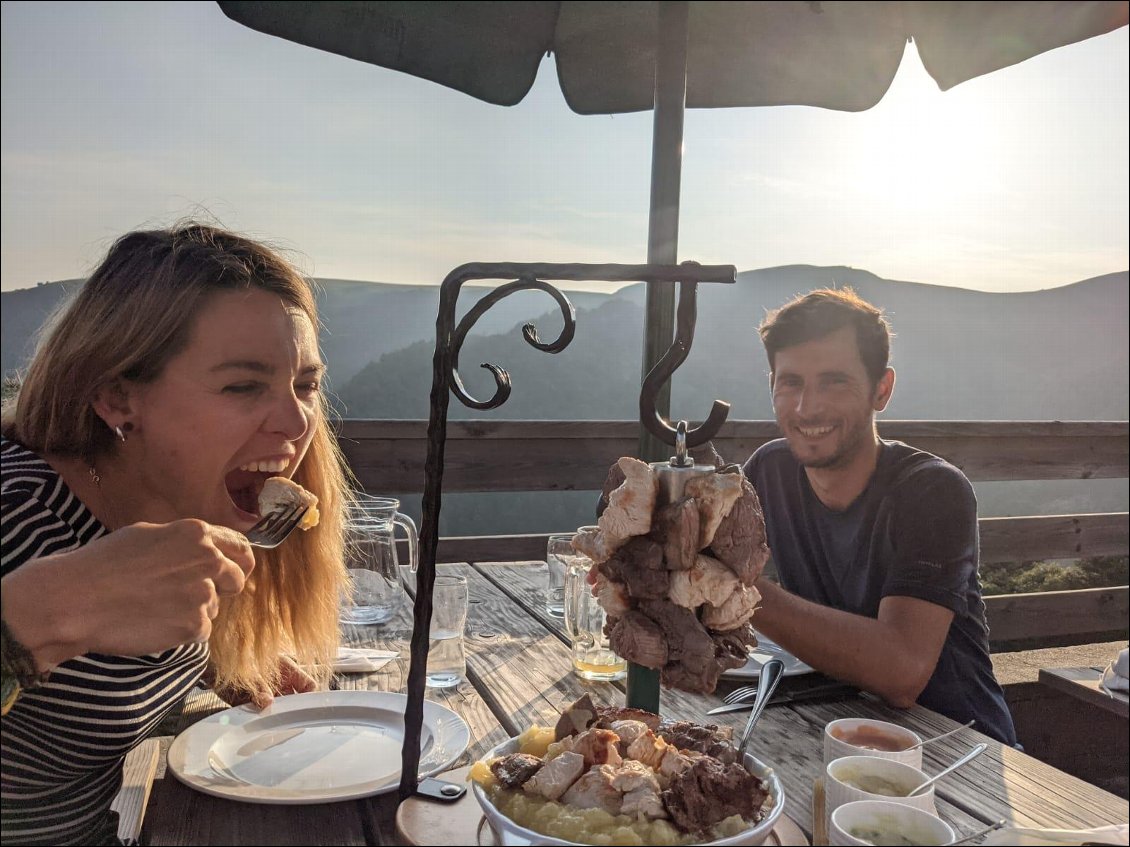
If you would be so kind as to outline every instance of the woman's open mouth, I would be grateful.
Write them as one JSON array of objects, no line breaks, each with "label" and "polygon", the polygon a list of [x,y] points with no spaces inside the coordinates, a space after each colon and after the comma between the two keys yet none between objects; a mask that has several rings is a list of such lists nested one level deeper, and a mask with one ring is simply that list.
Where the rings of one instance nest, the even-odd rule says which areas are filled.
[{"label": "woman's open mouth", "polygon": [[276,472],[264,471],[251,471],[240,468],[229,472],[225,478],[225,486],[233,505],[251,519],[258,519],[260,515],[258,499],[266,480],[273,476],[280,475]]}]

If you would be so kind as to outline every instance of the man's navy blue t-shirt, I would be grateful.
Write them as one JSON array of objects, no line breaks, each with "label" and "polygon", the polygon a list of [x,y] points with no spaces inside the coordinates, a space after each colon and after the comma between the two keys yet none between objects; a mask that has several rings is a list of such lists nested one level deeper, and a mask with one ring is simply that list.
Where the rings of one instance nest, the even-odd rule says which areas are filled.
[{"label": "man's navy blue t-shirt", "polygon": [[805,472],[782,438],[760,447],[743,468],[757,492],[765,515],[768,542],[782,587],[804,599],[853,613],[877,618],[881,598],[892,595],[918,598],[952,610],[954,618],[934,672],[917,703],[963,723],[973,718],[976,729],[1009,745],[1016,743],[1014,726],[1001,689],[993,674],[988,648],[988,631],[977,571],[979,553],[975,493],[962,472],[940,458],[898,442],[883,442],[875,473],[863,493],[845,511],[833,511],[820,502],[810,485]]}]

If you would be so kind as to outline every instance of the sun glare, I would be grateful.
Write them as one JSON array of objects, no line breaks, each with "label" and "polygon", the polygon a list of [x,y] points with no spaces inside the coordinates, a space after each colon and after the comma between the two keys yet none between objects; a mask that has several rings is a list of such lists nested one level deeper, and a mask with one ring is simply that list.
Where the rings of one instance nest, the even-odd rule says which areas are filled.
[{"label": "sun glare", "polygon": [[850,164],[844,172],[850,174],[851,187],[866,193],[871,203],[894,209],[928,209],[935,214],[951,214],[963,208],[979,205],[980,199],[999,190],[1003,161],[1002,115],[983,103],[983,99],[962,96],[961,90],[941,92],[922,66],[912,45],[908,45],[899,74],[883,101],[851,126],[853,131],[845,153]]}]

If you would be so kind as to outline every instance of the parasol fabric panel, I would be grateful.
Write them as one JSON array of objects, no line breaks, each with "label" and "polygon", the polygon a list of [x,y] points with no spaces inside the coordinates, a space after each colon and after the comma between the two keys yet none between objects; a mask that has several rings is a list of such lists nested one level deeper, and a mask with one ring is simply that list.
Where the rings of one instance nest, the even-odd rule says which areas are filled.
[{"label": "parasol fabric panel", "polygon": [[[1127,25],[1128,2],[692,2],[688,4],[687,108],[807,105],[847,111],[867,110],[883,97],[895,75],[908,39],[915,40],[924,65],[943,90],[967,80],[1022,61],[1043,52]],[[623,113],[653,109],[656,59],[658,2],[601,2],[597,0],[556,2],[226,2],[218,4],[227,17],[267,34],[424,78],[498,105],[515,105],[529,92],[543,56],[554,53],[561,87],[569,107],[581,114]]]}]

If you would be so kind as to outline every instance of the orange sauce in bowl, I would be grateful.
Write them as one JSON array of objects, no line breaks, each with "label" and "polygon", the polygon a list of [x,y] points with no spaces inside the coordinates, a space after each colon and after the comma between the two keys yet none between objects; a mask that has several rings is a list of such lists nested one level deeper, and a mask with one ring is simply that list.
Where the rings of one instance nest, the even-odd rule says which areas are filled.
[{"label": "orange sauce in bowl", "polygon": [[913,740],[886,732],[878,728],[863,725],[849,730],[845,730],[838,728],[832,729],[831,733],[833,737],[847,744],[864,749],[886,752],[897,752],[905,750],[914,744]]}]

